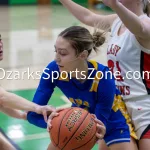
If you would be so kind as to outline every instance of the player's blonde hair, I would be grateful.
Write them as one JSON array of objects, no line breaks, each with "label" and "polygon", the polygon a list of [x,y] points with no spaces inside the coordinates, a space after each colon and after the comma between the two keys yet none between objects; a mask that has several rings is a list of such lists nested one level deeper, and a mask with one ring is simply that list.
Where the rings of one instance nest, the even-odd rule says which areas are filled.
[{"label": "player's blonde hair", "polygon": [[89,56],[93,49],[95,51],[99,50],[97,48],[104,44],[105,40],[105,37],[104,32],[100,31],[99,31],[95,29],[95,31],[92,36],[88,29],[84,28],[86,27],[76,26],[72,26],[68,28],[61,32],[59,35],[60,36],[68,40],[73,48],[76,50],[76,54],[78,55],[79,54],[85,50],[89,51],[88,52],[88,54]]}]

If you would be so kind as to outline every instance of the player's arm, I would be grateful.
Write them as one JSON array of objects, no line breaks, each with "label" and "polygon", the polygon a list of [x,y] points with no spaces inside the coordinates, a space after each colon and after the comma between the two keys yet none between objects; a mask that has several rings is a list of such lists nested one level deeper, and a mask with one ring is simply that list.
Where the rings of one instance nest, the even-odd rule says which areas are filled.
[{"label": "player's arm", "polygon": [[[115,82],[113,78],[111,77],[111,73],[108,73],[108,69],[107,67],[103,73],[104,75],[103,77],[100,81],[98,87],[98,99],[95,110],[95,114],[98,119],[103,122],[106,127],[107,121],[111,113],[112,106],[114,101],[114,98],[116,90]],[[107,75],[106,73],[107,71]]]},{"label": "player's arm", "polygon": [[4,108],[7,107],[13,109],[28,111],[32,111],[37,113],[40,114],[44,115],[45,121],[46,119],[46,114],[51,111],[53,111],[53,108],[50,106],[41,106],[31,102],[25,99],[24,98],[12,93],[6,91],[2,88],[0,86],[0,105],[4,107]]},{"label": "player's arm", "polygon": [[[51,62],[53,63],[50,63],[47,67],[46,71],[42,74],[40,82],[33,99],[33,102],[39,105],[47,105],[48,102],[54,90],[55,86],[55,85],[52,81],[52,69],[54,65],[55,67],[55,62]],[[46,128],[47,126],[46,122],[44,120],[43,116],[38,114],[34,112],[28,112],[27,117],[27,119],[30,123],[42,128]]]},{"label": "player's arm", "polygon": [[105,30],[110,28],[113,22],[117,17],[117,15],[116,14],[108,15],[101,15],[94,13],[91,11],[77,4],[71,0],[59,0],[75,17],[83,23],[90,26],[95,27],[95,26],[101,28],[99,29]]},{"label": "player's arm", "polygon": [[26,120],[27,113],[23,112],[22,111],[9,108],[5,107],[1,105],[0,107],[0,111],[10,116],[15,118],[22,119]]},{"label": "player's arm", "polygon": [[118,15],[119,17],[127,28],[138,38],[145,39],[150,39],[150,19],[146,18],[145,18],[141,20],[139,17],[129,10],[124,6],[117,0],[104,0],[104,3],[108,6],[112,8]]},{"label": "player's arm", "polygon": [[38,106],[38,105],[31,102],[27,100],[22,97],[18,96],[17,95],[6,91],[2,88],[0,86],[0,104],[7,107],[21,110],[29,111],[33,111],[37,112],[37,110],[38,110],[40,106]]}]

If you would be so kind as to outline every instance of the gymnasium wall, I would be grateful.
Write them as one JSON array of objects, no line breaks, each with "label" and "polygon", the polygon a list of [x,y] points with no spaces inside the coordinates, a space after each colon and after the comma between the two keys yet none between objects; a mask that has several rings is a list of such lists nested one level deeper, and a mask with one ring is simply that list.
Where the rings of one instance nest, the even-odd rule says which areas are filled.
[{"label": "gymnasium wall", "polygon": [[20,4],[18,5],[25,4],[36,4],[37,2],[37,0],[9,0],[9,4],[12,5],[13,5]]},{"label": "gymnasium wall", "polygon": [[[88,0],[73,0],[74,2],[79,3],[88,3]],[[51,0],[52,3],[58,4],[59,2],[59,0]]]},{"label": "gymnasium wall", "polygon": [[[45,3],[60,4],[59,0],[0,0],[0,5],[29,5],[41,3],[43,3],[41,2]],[[75,2],[80,4],[84,3],[88,3],[88,0],[74,0]]]}]

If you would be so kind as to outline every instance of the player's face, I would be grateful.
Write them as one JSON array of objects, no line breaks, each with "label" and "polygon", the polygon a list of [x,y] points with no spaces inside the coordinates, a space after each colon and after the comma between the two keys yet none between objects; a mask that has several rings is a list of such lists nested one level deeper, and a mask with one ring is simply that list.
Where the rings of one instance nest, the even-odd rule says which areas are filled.
[{"label": "player's face", "polygon": [[59,36],[56,41],[55,45],[55,49],[56,53],[55,59],[59,67],[60,71],[67,71],[67,72],[71,71],[75,71],[78,66],[80,66],[81,61],[79,57],[77,57],[75,50],[71,45],[69,41],[65,39],[60,36]]},{"label": "player's face", "polygon": [[3,44],[1,40],[0,41],[0,62],[3,58]]}]

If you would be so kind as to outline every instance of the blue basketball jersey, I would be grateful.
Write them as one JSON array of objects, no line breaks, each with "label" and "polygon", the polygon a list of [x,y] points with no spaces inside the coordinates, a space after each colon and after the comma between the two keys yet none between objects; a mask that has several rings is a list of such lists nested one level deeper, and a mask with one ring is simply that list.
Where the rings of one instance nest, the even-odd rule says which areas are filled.
[{"label": "blue basketball jersey", "polygon": [[[120,135],[124,137],[124,142],[130,140],[130,136],[129,127],[127,122],[130,122],[125,106],[121,98],[120,93],[116,88],[114,79],[112,75],[107,67],[94,61],[88,61],[88,78],[83,84],[75,78],[70,78],[69,73],[60,74],[58,66],[54,60],[47,67],[43,73],[38,87],[34,96],[33,101],[34,102],[40,105],[46,105],[48,102],[53,92],[55,87],[58,87],[70,101],[72,103],[72,107],[79,107],[85,109],[91,113],[96,115],[98,119],[104,123],[106,127],[106,143],[112,141],[114,134],[110,135],[113,131],[118,130]],[[43,118],[43,116],[35,113],[36,112],[29,112],[27,116],[28,121],[33,124],[46,129],[47,125]],[[120,132],[124,129],[125,136]],[[118,132],[114,133],[118,136]]]}]

